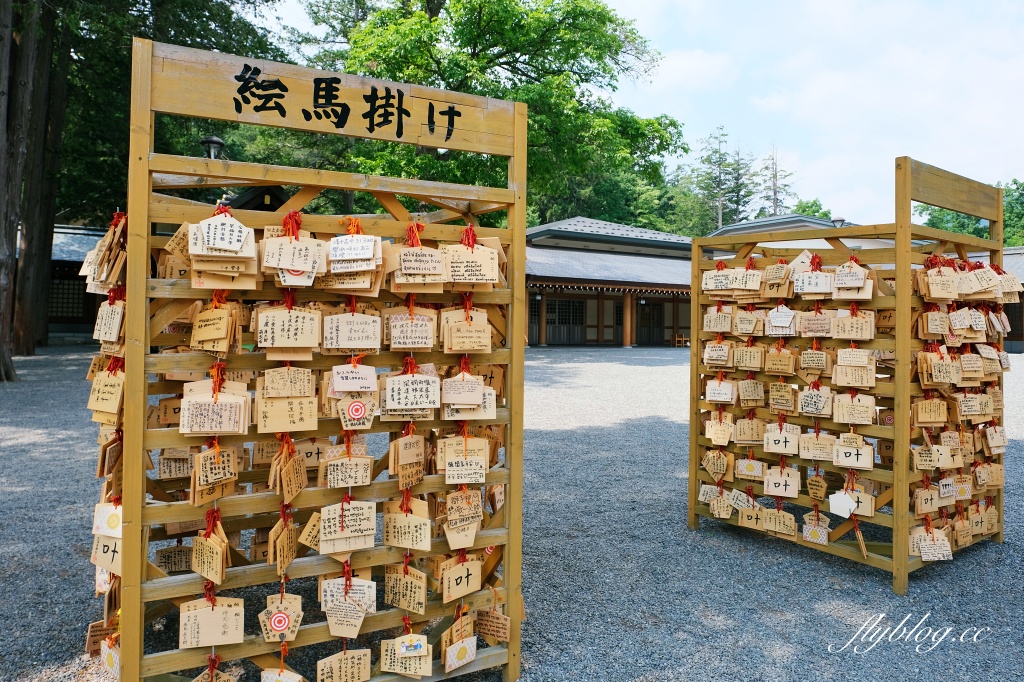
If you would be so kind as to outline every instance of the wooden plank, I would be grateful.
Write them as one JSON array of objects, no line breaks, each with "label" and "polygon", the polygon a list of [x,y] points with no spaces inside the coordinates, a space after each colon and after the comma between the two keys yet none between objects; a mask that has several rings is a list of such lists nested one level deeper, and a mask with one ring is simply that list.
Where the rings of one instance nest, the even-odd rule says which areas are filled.
[{"label": "wooden plank", "polygon": [[[861,518],[859,522],[890,528],[893,526],[893,521],[890,515],[882,513],[877,513],[871,517]],[[807,495],[801,493],[797,497],[789,498],[783,498],[786,502],[810,509],[816,501]],[[764,491],[763,484],[756,481],[742,481],[743,488],[750,487],[753,489],[754,497],[771,497]],[[715,480],[712,476],[702,469],[698,475],[698,480],[706,484],[714,484]]]},{"label": "wooden plank", "polygon": [[511,332],[508,338],[511,342],[512,360],[506,372],[505,394],[511,413],[505,448],[506,466],[511,470],[505,503],[505,514],[509,537],[508,547],[504,557],[503,578],[507,591],[507,613],[511,620],[507,662],[504,672],[504,682],[515,682],[520,678],[521,664],[521,623],[523,619],[522,570],[523,476],[524,371],[525,349],[527,341],[526,258],[527,142],[527,105],[518,102],[515,106],[514,151],[508,166],[509,189],[514,195],[514,203],[509,207],[508,222],[513,235],[509,256],[507,277],[513,293],[513,303],[508,309],[507,325]]},{"label": "wooden plank", "polygon": [[[163,373],[176,370],[189,371],[208,370],[215,359],[210,355],[199,352],[186,353],[152,354],[146,355],[145,366],[148,373]],[[224,360],[228,371],[239,370],[260,370],[276,367],[280,364],[273,361],[266,361],[266,353],[248,353],[230,356]],[[314,354],[314,359],[310,361],[295,361],[295,366],[317,369],[325,369],[348,362],[350,355],[324,355]],[[362,364],[378,367],[400,367],[406,354],[391,351],[368,356],[362,359]],[[476,354],[473,358],[474,363],[487,364],[508,364],[511,360],[511,350],[499,348],[488,354]],[[438,365],[447,366],[457,364],[457,360],[450,355],[439,352],[425,352],[416,354],[417,360],[420,364],[434,363]]]},{"label": "wooden plank", "polygon": [[150,319],[150,328],[158,333],[164,329],[179,316],[193,305],[195,301],[187,299],[172,300],[155,312]]},{"label": "wooden plank", "polygon": [[[873,425],[857,425],[857,433],[867,437],[894,440],[893,427]],[[844,432],[849,430],[849,424],[841,424],[825,419],[817,419],[822,429],[834,432]],[[810,416],[787,416],[788,423],[813,427],[816,420]],[[766,408],[755,408],[756,416],[770,423],[778,417]],[[702,411],[714,411],[719,405],[700,400],[697,404]],[[736,414],[745,414],[750,410],[746,409],[741,410],[737,409]]]},{"label": "wooden plank", "polygon": [[[227,497],[219,500],[218,505],[224,518],[250,514],[271,513],[280,508],[280,496],[275,496],[272,491]],[[195,521],[205,519],[206,508],[196,507],[186,502],[150,503],[143,509],[142,518],[145,525],[155,525],[173,522]],[[305,488],[292,500],[292,507],[297,510],[316,509],[340,502],[347,490],[322,487]],[[396,477],[352,488],[353,500],[378,500],[391,499],[401,495]],[[444,484],[444,474],[432,474],[424,477],[424,481],[411,488],[414,495],[458,489],[455,485]],[[510,478],[510,470],[506,468],[496,468],[488,471],[486,479],[488,485],[508,484]]]},{"label": "wooden plank", "polygon": [[[173,428],[149,429],[144,432],[144,447],[149,450],[168,447],[181,447],[203,443],[203,438],[185,436]],[[294,433],[296,437],[310,438],[308,437],[327,438],[336,435],[340,432],[340,421],[333,418],[320,418],[318,425],[318,429]],[[222,445],[235,444],[265,439],[273,434],[259,434],[253,424],[246,434],[221,435],[219,441]],[[474,420],[473,425],[508,424],[511,418],[510,410],[506,408],[497,408],[495,419],[483,420]],[[373,433],[388,432],[399,433],[406,422],[378,422],[368,432]],[[437,420],[417,420],[418,429],[436,429],[456,426],[456,422]]]},{"label": "wooden plank", "polygon": [[150,154],[150,167],[154,172],[158,171],[206,177],[217,177],[273,181],[277,184],[311,186],[343,190],[391,192],[406,195],[425,195],[462,200],[473,200],[509,204],[514,200],[512,190],[411,179],[393,178],[335,171],[260,164],[219,159],[211,159],[160,154]]},{"label": "wooden plank", "polygon": [[147,498],[143,481],[146,477],[141,456],[129,456],[143,452],[142,434],[145,424],[147,400],[146,378],[143,368],[149,337],[148,324],[149,318],[145,284],[149,271],[149,221],[147,210],[151,190],[148,163],[152,142],[152,125],[150,80],[152,68],[152,43],[134,38],[133,45],[131,102],[129,139],[128,236],[127,289],[125,335],[126,379],[124,393],[124,451],[130,455],[123,458],[121,614],[121,679],[132,680],[141,677],[140,662],[144,648],[143,634],[145,613],[139,590],[145,577],[146,562],[142,508]]},{"label": "wooden plank", "polygon": [[[699,492],[698,472],[699,468],[699,458],[697,444],[701,424],[697,418],[700,411],[700,344],[696,341],[690,341],[690,409],[688,479],[688,524],[691,530],[698,530],[700,521],[697,510],[697,500]],[[703,327],[703,315],[699,301],[690,304],[690,333]],[[691,246],[691,257],[696,264],[703,261],[705,239],[694,239]],[[699,292],[701,288],[701,268],[692,268],[691,292]]]},{"label": "wooden plank", "polygon": [[[142,591],[143,601],[150,602],[203,593],[204,578],[194,572],[146,581]],[[253,564],[247,566],[227,568],[224,581],[218,587],[218,592],[254,585],[279,582],[275,565]],[[291,579],[314,576],[341,570],[341,562],[327,555],[312,555],[295,559],[287,570]],[[402,562],[406,549],[383,546],[377,546],[371,549],[352,552],[352,568],[364,568]],[[508,531],[501,527],[478,532],[472,548],[482,549],[492,545],[502,545],[508,542]],[[420,557],[450,552],[445,538],[433,538],[430,552],[413,550],[413,556]]]},{"label": "wooden plank", "polygon": [[[833,544],[825,546],[815,544],[803,540],[802,536],[787,536],[773,535],[745,527],[744,530],[792,543],[815,550],[888,571],[892,571],[892,559],[884,555],[868,553],[868,559],[864,559],[859,550],[848,546]],[[713,520],[710,510],[703,505],[696,511],[700,515]],[[737,518],[728,519],[714,519],[716,521],[739,527]]]},{"label": "wooden plank", "polygon": [[217,180],[193,176],[164,173],[156,173],[152,175],[153,187],[164,189],[192,189],[201,188],[240,187],[272,186],[278,183],[265,181],[221,179]]},{"label": "wooden plank", "polygon": [[[152,221],[166,223],[197,222],[211,215],[215,207],[208,204],[196,203],[185,206],[175,206],[154,201],[150,206]],[[394,220],[389,216],[375,214],[360,217],[362,226],[367,233],[400,240],[405,238],[408,223]],[[347,216],[335,215],[303,214],[303,228],[326,236],[345,233],[347,229]],[[234,216],[244,224],[260,229],[267,225],[279,225],[285,214],[251,210],[233,210]],[[423,239],[458,243],[464,226],[442,224],[438,222],[427,222]],[[495,237],[505,246],[510,242],[511,236],[508,229],[492,228],[477,228],[478,237]],[[453,219],[464,217],[460,215]]]},{"label": "wooden plank", "polygon": [[411,217],[410,213],[398,199],[394,193],[380,192],[370,192],[391,216],[400,221],[410,221]]},{"label": "wooden plank", "polygon": [[[889,264],[893,262],[895,257],[895,250],[891,248],[857,250],[856,254],[862,265],[879,264]],[[776,263],[779,258],[791,260],[800,254],[804,249],[766,250],[768,253],[760,257],[755,257],[755,265],[762,269],[768,265]],[[823,266],[833,266],[840,265],[848,261],[850,252],[838,253],[832,250],[821,249],[815,252],[821,257]],[[737,257],[723,259],[727,267],[744,267],[747,261],[746,257]],[[705,271],[715,269],[718,260],[702,260],[699,265],[700,269]],[[923,263],[925,258],[922,254],[915,252],[915,256],[921,256],[917,260]],[[829,237],[826,241],[833,240]]]},{"label": "wooden plank", "polygon": [[[896,260],[897,288],[896,367],[911,367],[912,340],[914,329],[911,322],[912,304],[911,266],[909,258],[912,236],[911,202],[914,195],[912,187],[912,160],[908,157],[899,157],[895,164],[895,191],[896,241],[897,253]],[[893,589],[898,595],[906,594],[908,587],[909,530],[911,521],[908,474],[910,467],[910,422],[911,398],[909,381],[899,381],[895,398],[894,485],[895,494],[893,500],[894,517],[893,538]]]},{"label": "wooden plank", "polygon": [[[212,299],[212,289],[192,289],[189,280],[169,279],[149,279],[146,283],[147,295],[153,298]],[[263,288],[249,291],[229,291],[225,297],[229,300],[283,300],[284,292],[269,282],[265,282]],[[488,292],[474,292],[474,304],[497,304],[506,305],[512,301],[512,292],[508,289],[498,289]],[[344,294],[309,288],[302,288],[295,291],[296,302],[300,304],[307,301],[319,300],[338,301]],[[438,303],[451,303],[453,294],[417,294],[417,302]],[[401,304],[405,299],[383,289],[376,301]]]},{"label": "wooden plank", "polygon": [[[174,650],[146,655],[141,664],[142,674],[146,676],[174,671],[200,667],[206,663],[210,650],[203,648]],[[413,622],[421,622],[440,617],[456,607],[456,603],[445,605],[435,598],[427,601],[426,614],[410,613],[397,608],[366,615],[361,632],[369,632],[402,626],[402,616],[408,615]],[[217,652],[225,662],[278,651],[279,643],[266,643],[261,635],[250,635],[240,644],[217,646]],[[326,622],[301,626],[294,642],[289,643],[291,649],[336,639],[331,636]],[[489,605],[493,595],[491,590],[483,590],[465,596],[465,603],[471,610]],[[506,592],[503,587],[499,592]]]},{"label": "wooden plank", "polygon": [[991,240],[964,234],[950,232],[921,225],[913,224],[911,227],[913,239],[926,239],[940,241],[944,241],[981,250],[990,250],[1001,247],[1001,242],[998,243]]},{"label": "wooden plank", "polygon": [[[159,61],[153,71],[153,109],[158,112],[347,136],[504,156],[512,155],[513,110],[511,102],[279,63],[156,43],[154,49]],[[253,84],[279,82],[286,91],[275,89],[272,99],[260,107],[260,100],[239,78],[245,74],[251,75]],[[329,79],[335,85],[327,101],[323,88],[315,94],[314,79]],[[375,93],[377,108],[390,105],[391,120],[385,120],[371,108],[371,98]],[[444,114],[452,107],[459,115],[451,121]],[[384,102],[385,94],[391,94],[391,100]]]},{"label": "wooden plank", "polygon": [[926,204],[989,220],[998,220],[1001,215],[1002,199],[1000,189],[906,157],[900,157],[907,160],[910,176],[908,201],[916,201]]},{"label": "wooden plank", "polygon": [[323,191],[324,187],[306,186],[301,188],[285,202],[282,206],[277,209],[276,214],[286,214],[291,211],[300,211],[318,196]]},{"label": "wooden plank", "polygon": [[[839,239],[830,238],[825,240],[838,251],[848,256],[854,256],[853,252]],[[878,291],[885,296],[894,296],[895,293],[893,289],[882,277],[878,277],[877,282]],[[872,262],[871,258],[867,255],[862,262],[858,253],[857,257],[858,261],[866,270],[872,270],[870,263]],[[886,259],[886,263],[891,262],[891,259]]]}]

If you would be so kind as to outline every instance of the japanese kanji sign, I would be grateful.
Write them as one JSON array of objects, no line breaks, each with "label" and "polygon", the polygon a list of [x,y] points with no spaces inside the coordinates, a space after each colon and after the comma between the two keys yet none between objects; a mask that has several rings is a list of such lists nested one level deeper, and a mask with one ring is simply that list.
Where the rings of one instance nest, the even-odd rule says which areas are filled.
[{"label": "japanese kanji sign", "polygon": [[352,136],[508,156],[512,154],[513,103],[415,85],[397,83],[156,43],[154,47],[153,109],[162,112]]}]

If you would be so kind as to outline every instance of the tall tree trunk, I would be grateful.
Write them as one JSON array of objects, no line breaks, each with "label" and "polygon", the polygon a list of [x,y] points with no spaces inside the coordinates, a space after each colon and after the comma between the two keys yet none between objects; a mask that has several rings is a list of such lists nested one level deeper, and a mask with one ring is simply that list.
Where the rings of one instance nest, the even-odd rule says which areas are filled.
[{"label": "tall tree trunk", "polygon": [[[66,114],[71,56],[72,31],[69,22],[61,21],[61,30],[56,59],[50,81],[51,88],[47,132],[47,154],[44,172],[44,190],[42,194],[44,237],[39,245],[39,251],[48,262],[51,258],[54,226],[56,221],[61,158]],[[36,309],[36,333],[37,345],[48,346],[48,306],[51,284],[51,277],[40,278],[37,299],[40,303]]]},{"label": "tall tree trunk", "polygon": [[[51,276],[52,225],[46,225],[47,210],[43,203],[43,196],[46,189],[46,168],[49,154],[47,137],[50,107],[50,80],[52,71],[55,15],[51,8],[45,8],[39,29],[41,38],[37,44],[31,103],[31,116],[27,137],[27,153],[24,175],[25,180],[21,208],[21,223],[20,244],[15,292],[14,321],[12,348],[14,355],[34,355],[39,334],[45,330],[47,300],[39,296],[49,291],[47,285]],[[40,316],[43,322],[43,329],[39,329]]]},{"label": "tall tree trunk", "polygon": [[0,127],[4,148],[0,150],[0,241],[0,381],[18,380],[12,361],[12,333],[15,271],[15,242],[19,222],[32,94],[40,9],[38,0],[28,4],[26,19],[17,23],[24,28],[17,37],[14,31],[13,5],[10,1],[0,2],[0,87],[4,88],[0,105]]}]

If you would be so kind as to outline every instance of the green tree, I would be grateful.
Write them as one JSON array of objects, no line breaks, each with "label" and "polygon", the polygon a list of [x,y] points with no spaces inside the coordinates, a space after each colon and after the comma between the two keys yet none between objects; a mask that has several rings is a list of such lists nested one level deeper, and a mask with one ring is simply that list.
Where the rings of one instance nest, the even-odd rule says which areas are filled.
[{"label": "green tree", "polygon": [[[312,52],[309,62],[324,68],[528,103],[529,107],[529,197],[543,222],[560,217],[575,206],[593,208],[609,216],[595,197],[598,185],[614,186],[616,196],[630,204],[649,194],[645,186],[664,186],[664,155],[686,152],[680,123],[668,116],[645,118],[613,105],[595,92],[613,90],[621,79],[645,76],[659,58],[630,22],[621,18],[599,0],[460,0],[359,2],[355,0],[315,0],[308,5],[311,18],[328,37],[300,36],[299,46]],[[473,154],[355,141],[347,148],[325,142],[336,154],[322,166],[446,181],[502,185],[507,182],[505,160]],[[637,205],[626,207],[616,215],[647,214]],[[279,135],[260,131],[268,149]]]},{"label": "green tree", "polygon": [[751,206],[757,192],[757,180],[753,168],[753,158],[737,148],[731,154],[725,168],[727,181],[723,204],[722,225],[731,224],[748,220],[751,216]]},{"label": "green tree", "polygon": [[1004,225],[1004,245],[1009,246],[1024,246],[1024,181],[1013,179],[1003,185],[1004,213],[1003,217]]},{"label": "green tree", "polygon": [[[131,43],[133,35],[178,45],[233,53],[253,57],[287,61],[285,52],[274,43],[268,31],[248,20],[242,10],[257,12],[277,0],[83,0],[78,4],[77,32],[73,42],[69,97],[61,166],[62,180],[58,197],[61,223],[77,219],[104,223],[116,206],[125,207],[127,184],[128,119],[130,107]],[[155,151],[199,156],[203,152],[197,141],[205,134],[226,135],[232,124],[162,116],[157,117]]]},{"label": "green tree", "polygon": [[[15,156],[4,152],[3,157],[17,160],[12,174],[0,168],[1,203],[0,218],[0,320],[0,380],[14,376],[9,353],[33,354],[37,345],[46,343],[53,224],[83,221],[104,225],[115,207],[125,208],[126,196],[132,36],[141,36],[168,43],[284,60],[286,54],[274,44],[267,30],[245,18],[247,14],[257,13],[277,0],[71,0],[59,4],[37,0],[18,0],[16,12],[9,18],[10,1],[0,6],[0,65],[0,82],[16,84],[12,105]],[[202,152],[197,142],[202,135],[230,130],[232,125],[160,116],[157,122],[156,151],[195,154]],[[15,287],[13,261],[15,228],[21,228]],[[13,63],[19,72],[13,77],[7,75]],[[17,36],[17,47],[12,49],[10,35]]]},{"label": "green tree", "polygon": [[823,208],[820,199],[816,198],[811,200],[798,199],[792,210],[793,213],[829,220],[832,218],[831,211]]},{"label": "green tree", "polygon": [[700,192],[691,169],[681,166],[670,178],[667,192],[670,203],[670,215],[669,220],[671,227],[667,230],[695,237],[707,236],[717,228],[717,204],[713,206]]},{"label": "green tree", "polygon": [[777,149],[773,145],[767,156],[762,160],[762,164],[758,172],[758,182],[759,186],[758,197],[760,205],[757,211],[757,217],[775,216],[785,213],[789,210],[788,201],[795,196],[791,185],[788,181],[794,173],[780,169]]},{"label": "green tree", "polygon": [[916,204],[913,209],[913,213],[918,216],[926,216],[925,226],[944,230],[956,233],[968,234],[974,236],[988,238],[988,223],[978,218],[950,210],[922,204]]},{"label": "green tree", "polygon": [[673,207],[680,231],[696,236],[705,235],[722,226],[744,221],[751,217],[753,201],[757,193],[757,176],[753,169],[753,158],[738,148],[729,149],[728,134],[720,125],[716,130],[701,140],[700,154],[695,163],[677,170],[671,181],[672,188],[670,192],[675,199]]}]

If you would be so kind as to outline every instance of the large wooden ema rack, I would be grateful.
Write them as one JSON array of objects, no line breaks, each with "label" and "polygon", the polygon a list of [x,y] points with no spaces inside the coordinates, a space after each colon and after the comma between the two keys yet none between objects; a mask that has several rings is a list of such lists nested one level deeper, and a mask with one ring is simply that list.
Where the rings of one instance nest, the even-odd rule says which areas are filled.
[{"label": "large wooden ema rack", "polygon": [[[790,232],[747,234],[693,240],[693,327],[701,341],[692,346],[689,484],[689,525],[696,530],[703,515],[891,572],[895,593],[906,594],[910,573],[985,539],[1002,542],[1004,450],[1002,383],[1010,362],[1000,346],[1009,326],[1001,303],[1019,301],[1020,282],[1002,271],[1002,191],[902,156],[895,161],[896,214],[894,223]],[[988,240],[912,224],[912,200],[979,217],[990,223]]]},{"label": "large wooden ema rack", "polygon": [[[133,61],[128,220],[116,222],[91,262],[90,289],[111,295],[96,329],[105,353],[93,364],[94,420],[101,422],[103,491],[93,563],[119,569],[101,572],[106,617],[91,628],[90,646],[122,680],[189,680],[215,656],[225,664],[245,658],[265,670],[262,680],[294,680],[281,639],[292,649],[335,640],[334,655],[363,648],[362,658],[337,660],[326,680],[362,680],[364,664],[375,682],[405,679],[394,666],[434,681],[500,666],[507,680],[518,680],[520,667],[523,365],[526,323],[525,268],[526,105],[136,40]],[[508,157],[508,187],[474,186],[153,153],[157,114],[196,117],[352,136]],[[391,671],[383,667],[379,638],[335,638],[316,600],[303,599],[304,623],[276,599],[287,579],[321,578],[323,595],[346,574],[383,597],[391,576],[399,576],[392,598],[415,606],[361,604],[358,635],[384,631]],[[433,376],[484,375],[483,399],[451,400],[439,409],[411,409],[409,419],[374,417],[382,399],[330,399],[334,369],[358,366],[373,368],[405,373],[389,400],[437,402]],[[214,216],[216,206],[176,196],[176,190],[271,186],[293,187],[291,199],[274,212],[220,209],[208,231],[188,231]],[[199,646],[200,619],[244,612],[231,591],[263,585],[270,619],[259,623],[248,609],[235,642]],[[387,213],[360,216],[297,214],[326,189],[369,192]],[[189,616],[188,646],[160,650],[147,640],[147,623],[181,610],[179,621],[206,595],[218,600],[200,616]],[[348,487],[318,485],[327,449],[344,459],[352,455],[352,440],[358,455],[372,458],[367,483]],[[180,540],[207,545],[226,565],[216,584],[164,557]],[[219,388],[219,402],[243,405],[232,430],[183,434],[186,410],[212,410],[210,398]],[[299,333],[286,325],[327,322],[327,307],[367,322],[358,329],[346,319],[317,335],[311,348],[274,348],[274,336]],[[380,322],[402,317],[402,339],[425,333],[431,347],[406,350],[380,342]],[[331,244],[329,259],[366,272],[366,283],[346,291],[345,277],[321,262]],[[355,259],[331,239],[363,233],[371,250]],[[366,433],[390,433],[391,453],[367,451]],[[507,229],[479,228],[476,216],[499,211],[507,215]],[[314,248],[322,242],[321,260],[309,268],[292,242]],[[266,252],[276,233],[283,266],[268,269]],[[338,619],[354,618],[346,605],[366,598],[345,588]],[[393,452],[405,436],[424,439],[421,451]],[[409,213],[399,196],[430,204],[430,213]],[[163,458],[178,458],[178,475],[158,475]],[[342,420],[373,419],[371,428],[350,427],[347,444]],[[497,279],[479,285],[467,274],[477,266]],[[464,457],[447,454],[448,469],[437,466],[442,441]],[[223,479],[222,467],[237,466],[224,489],[204,482]],[[429,327],[450,308],[459,308],[447,327]],[[326,352],[332,348],[352,348],[352,338],[366,339],[368,350]],[[468,452],[472,441],[486,440],[486,456]],[[404,243],[416,254],[399,258],[383,273]],[[421,520],[405,525],[411,514],[430,519],[425,540]],[[460,344],[483,344],[484,351],[462,354]],[[410,587],[407,568],[427,581]],[[455,524],[454,496],[466,514]],[[470,485],[457,484],[462,465]],[[463,279],[450,279],[458,261]],[[402,491],[399,479],[419,481]],[[308,483],[295,489],[305,467]],[[445,646],[459,656],[438,657]],[[480,334],[477,314],[489,324]],[[379,530],[393,534],[383,545]]]}]

